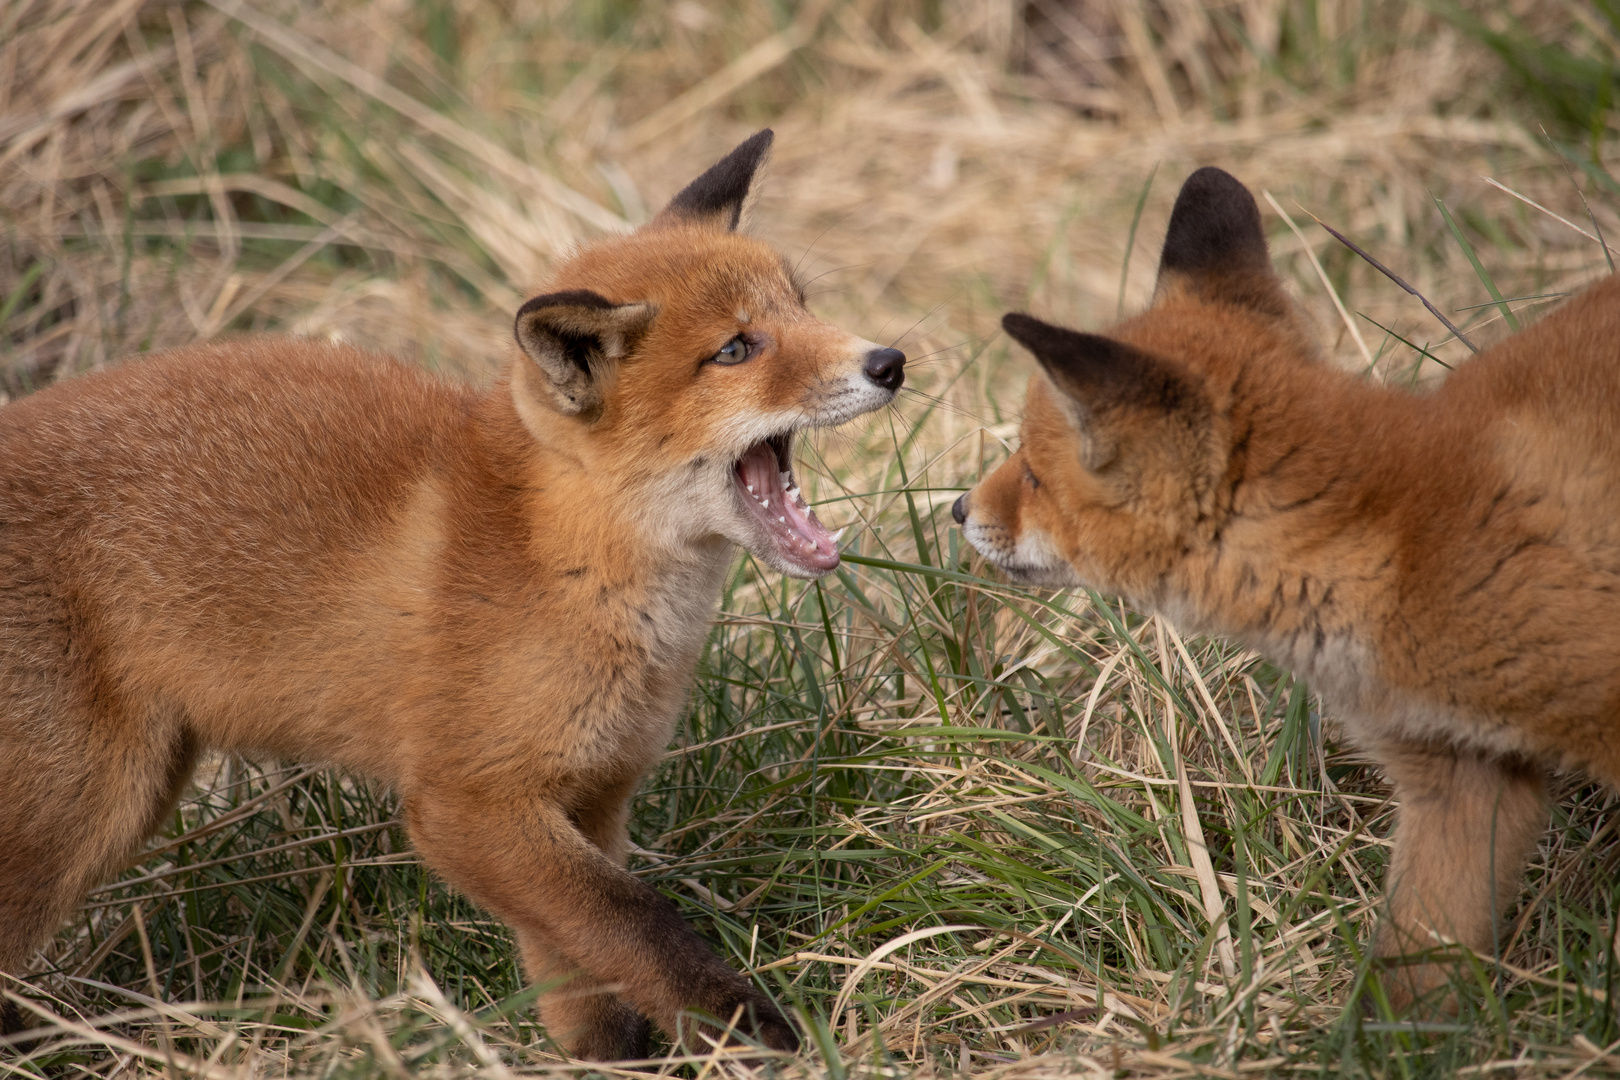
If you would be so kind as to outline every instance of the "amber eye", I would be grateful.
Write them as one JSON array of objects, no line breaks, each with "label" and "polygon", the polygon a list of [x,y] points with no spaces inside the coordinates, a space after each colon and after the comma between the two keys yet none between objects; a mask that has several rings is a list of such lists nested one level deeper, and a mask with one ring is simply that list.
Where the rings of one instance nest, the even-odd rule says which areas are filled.
[{"label": "amber eye", "polygon": [[711,358],[710,362],[723,365],[732,365],[740,363],[747,359],[750,353],[749,345],[740,334],[728,342]]}]

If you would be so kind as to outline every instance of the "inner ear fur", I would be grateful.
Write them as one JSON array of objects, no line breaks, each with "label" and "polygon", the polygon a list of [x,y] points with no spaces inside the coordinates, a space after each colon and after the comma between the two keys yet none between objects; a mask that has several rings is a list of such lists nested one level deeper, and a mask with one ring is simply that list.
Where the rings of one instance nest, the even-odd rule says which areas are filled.
[{"label": "inner ear fur", "polygon": [[1190,175],[1179,192],[1168,226],[1159,267],[1157,294],[1160,298],[1178,283],[1186,286],[1202,296],[1284,317],[1291,315],[1292,307],[1272,267],[1258,207],[1249,190],[1229,172],[1206,166]]},{"label": "inner ear fur", "polygon": [[729,154],[684,188],[653,221],[654,226],[670,224],[694,224],[722,231],[735,231],[740,223],[757,174],[768,154],[774,138],[773,130],[767,128],[758,132],[732,150]]},{"label": "inner ear fur", "polygon": [[609,367],[629,353],[657,314],[653,305],[640,302],[617,304],[590,290],[573,290],[540,295],[529,300],[518,310],[513,331],[519,346],[543,376],[540,381],[549,392],[551,406],[567,415],[593,414],[602,405],[602,381]]},{"label": "inner ear fur", "polygon": [[1104,469],[1119,457],[1129,413],[1177,417],[1189,423],[1205,422],[1211,411],[1206,397],[1187,375],[1161,359],[1125,343],[1107,337],[1056,326],[1024,314],[1010,312],[1001,322],[1009,335],[1032,352],[1059,394],[1059,399],[1082,440],[1082,464],[1093,473]]}]

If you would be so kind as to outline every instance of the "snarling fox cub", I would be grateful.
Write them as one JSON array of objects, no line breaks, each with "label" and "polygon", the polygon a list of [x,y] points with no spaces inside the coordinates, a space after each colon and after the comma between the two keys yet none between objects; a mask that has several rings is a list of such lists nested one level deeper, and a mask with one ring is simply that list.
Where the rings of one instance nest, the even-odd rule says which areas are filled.
[{"label": "snarling fox cub", "polygon": [[[955,505],[968,541],[1013,579],[1037,584],[1083,584],[1122,595],[1193,630],[1231,635],[1305,677],[1343,720],[1347,735],[1385,770],[1400,806],[1377,954],[1390,959],[1456,941],[1487,954],[1548,817],[1543,782],[1549,769],[1579,768],[1612,785],[1620,783],[1620,277],[1605,278],[1533,326],[1470,360],[1427,396],[1374,384],[1323,361],[1271,267],[1255,201],[1233,177],[1206,167],[1187,180],[1172,213],[1151,309],[1099,337],[1008,314],[1003,327],[1035,354],[1046,374],[1030,384],[1020,450]],[[1385,984],[1402,1008],[1449,979],[1443,963],[1410,963],[1390,971]]]},{"label": "snarling fox cub", "polygon": [[642,230],[587,246],[517,313],[511,374],[485,393],[445,383],[394,361],[308,340],[262,339],[192,347],[59,385],[0,409],[0,973],[23,974],[32,950],[168,816],[203,751],[224,750],[340,765],[398,790],[409,837],[428,866],[512,927],[529,977],[548,985],[539,1008],[550,1033],[575,1056],[602,1059],[643,1056],[650,1019],[676,1038],[708,1018],[778,1050],[797,1049],[798,1035],[774,1004],[713,954],[668,901],[627,872],[626,802],[673,734],[736,544],[791,576],[812,578],[838,566],[836,541],[805,504],[792,475],[795,433],[841,423],[891,402],[903,379],[904,356],[816,320],[780,254],[734,230],[772,133],[763,130],[692,183]]}]

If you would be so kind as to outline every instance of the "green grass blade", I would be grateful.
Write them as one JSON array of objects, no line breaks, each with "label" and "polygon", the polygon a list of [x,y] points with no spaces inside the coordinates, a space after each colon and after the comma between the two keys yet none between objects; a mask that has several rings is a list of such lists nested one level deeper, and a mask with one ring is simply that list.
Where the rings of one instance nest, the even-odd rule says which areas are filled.
[{"label": "green grass blade", "polygon": [[1444,203],[1439,197],[1431,192],[1431,197],[1440,211],[1447,225],[1479,279],[1483,283],[1511,330],[1516,332],[1521,328],[1518,319],[1512,311]]}]

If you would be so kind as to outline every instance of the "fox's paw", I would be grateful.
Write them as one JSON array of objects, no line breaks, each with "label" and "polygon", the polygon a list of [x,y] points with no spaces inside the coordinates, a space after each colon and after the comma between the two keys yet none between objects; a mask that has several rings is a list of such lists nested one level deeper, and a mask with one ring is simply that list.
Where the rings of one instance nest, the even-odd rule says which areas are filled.
[{"label": "fox's paw", "polygon": [[757,1011],[753,1034],[757,1040],[769,1049],[791,1053],[797,1053],[801,1046],[801,1040],[796,1029],[774,1004],[767,1000],[762,1003],[769,1012]]},{"label": "fox's paw", "polygon": [[566,1048],[571,1057],[592,1061],[617,1061],[649,1058],[651,1051],[651,1026],[649,1021],[629,1005],[615,999],[610,1007],[602,1008],[590,1024],[566,1040]]},{"label": "fox's paw", "polygon": [[801,1043],[797,1030],[771,999],[748,987],[730,1000],[719,1002],[705,1017],[688,1019],[685,1028],[688,1048],[695,1052],[705,1052],[719,1045],[757,1044],[771,1050],[795,1053],[800,1049]]},{"label": "fox's paw", "polygon": [[25,1026],[21,1009],[12,1001],[0,998],[0,1037],[18,1034],[25,1030]]},{"label": "fox's paw", "polygon": [[27,1053],[43,1041],[39,1035],[30,1033],[36,1024],[26,1011],[14,1001],[0,998],[0,1041],[0,1058],[4,1058],[8,1053]]},{"label": "fox's paw", "polygon": [[[1454,964],[1396,956],[1384,956],[1374,962],[1391,1013],[1396,1017],[1417,1020],[1445,1021],[1458,1018],[1461,1005],[1457,992],[1458,967]],[[1362,1014],[1368,1019],[1377,1018],[1382,1011],[1374,994],[1364,993],[1361,999]]]}]

